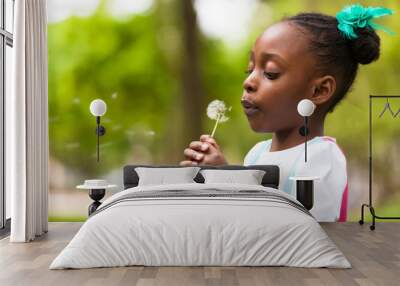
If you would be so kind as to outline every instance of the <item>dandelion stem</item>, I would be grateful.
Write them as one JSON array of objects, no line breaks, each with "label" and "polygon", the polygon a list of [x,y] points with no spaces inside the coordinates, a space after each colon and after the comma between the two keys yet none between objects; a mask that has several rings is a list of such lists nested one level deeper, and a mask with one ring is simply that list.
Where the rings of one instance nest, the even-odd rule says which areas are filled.
[{"label": "dandelion stem", "polygon": [[217,117],[217,119],[212,132],[211,137],[213,138],[218,124],[221,117],[221,114],[218,114]]}]

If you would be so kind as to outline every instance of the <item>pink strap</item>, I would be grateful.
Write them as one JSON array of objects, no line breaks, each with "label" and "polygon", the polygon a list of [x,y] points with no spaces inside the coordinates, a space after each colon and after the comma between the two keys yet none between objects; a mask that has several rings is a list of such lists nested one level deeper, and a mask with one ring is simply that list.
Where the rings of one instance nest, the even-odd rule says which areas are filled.
[{"label": "pink strap", "polygon": [[340,215],[338,221],[341,222],[346,222],[347,218],[347,214],[348,200],[348,184],[346,181],[346,186],[343,194],[342,199],[340,211]]},{"label": "pink strap", "polygon": [[[335,139],[333,137],[327,136],[322,136],[323,139],[329,141],[336,143]],[[338,147],[340,148],[339,145]]]},{"label": "pink strap", "polygon": [[[347,218],[348,199],[348,180],[347,180],[346,184],[342,197],[341,205],[340,209],[340,213],[338,221],[341,222],[346,222]],[[329,141],[336,143],[335,139],[331,137],[327,136],[323,136],[323,139]],[[345,155],[343,151],[340,147],[340,146],[336,144],[344,155]]]}]

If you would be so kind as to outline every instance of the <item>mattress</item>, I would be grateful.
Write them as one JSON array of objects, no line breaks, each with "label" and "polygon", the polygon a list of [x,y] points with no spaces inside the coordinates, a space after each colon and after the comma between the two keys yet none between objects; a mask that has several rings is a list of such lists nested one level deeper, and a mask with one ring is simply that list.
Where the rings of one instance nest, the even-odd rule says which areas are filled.
[{"label": "mattress", "polygon": [[311,267],[350,268],[350,263],[313,217],[298,201],[281,191],[273,188],[255,185],[227,184],[210,184],[191,183],[185,184],[142,186],[127,189],[108,198],[83,225],[71,241],[52,262],[50,269],[113,267],[138,265],[151,266],[276,266]]}]

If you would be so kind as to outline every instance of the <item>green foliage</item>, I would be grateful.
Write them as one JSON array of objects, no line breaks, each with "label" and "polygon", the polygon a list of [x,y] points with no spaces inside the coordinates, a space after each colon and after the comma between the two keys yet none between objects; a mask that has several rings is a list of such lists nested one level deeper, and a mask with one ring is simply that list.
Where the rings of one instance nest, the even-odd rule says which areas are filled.
[{"label": "green foliage", "polygon": [[[49,56],[49,116],[50,154],[53,160],[58,161],[81,177],[98,176],[129,163],[177,163],[181,157],[165,162],[169,151],[167,143],[170,129],[179,126],[175,112],[179,112],[179,99],[181,84],[179,74],[180,51],[176,47],[179,40],[179,31],[182,27],[163,26],[156,8],[142,15],[133,15],[122,20],[110,17],[102,4],[95,14],[85,18],[74,17],[48,26]],[[219,41],[202,36],[200,53],[201,67],[201,79],[204,89],[205,102],[220,98],[233,107],[230,114],[231,119],[218,127],[216,138],[231,164],[241,164],[246,152],[258,141],[269,138],[272,134],[255,134],[250,128],[240,106],[240,100],[249,51],[258,34],[267,26],[283,17],[303,11],[318,11],[333,15],[349,2],[344,0],[328,1],[291,0],[287,1],[264,1],[254,16],[254,28],[244,44],[234,50]],[[381,58],[376,62],[367,66],[360,66],[360,71],[352,90],[325,122],[325,134],[335,137],[347,156],[348,162],[355,162],[367,169],[368,139],[368,94],[400,94],[398,86],[400,36],[400,22],[397,14],[378,21],[399,34],[393,37],[378,31],[381,38]],[[396,162],[390,162],[391,154],[386,149],[398,141],[400,126],[395,120],[385,117],[374,122],[374,140],[378,166],[375,174],[377,179]],[[108,102],[108,111],[101,121],[108,131],[101,141],[101,164],[96,163],[95,119],[89,112],[89,103],[98,97]],[[382,1],[357,1],[364,5],[380,5],[400,12],[400,3],[395,0]],[[202,118],[205,130],[199,130],[199,136],[204,132],[211,132],[213,123],[206,117],[205,110],[203,114],[192,114]],[[374,106],[375,119],[383,106],[383,102]],[[391,103],[395,110],[400,107],[400,100]],[[164,10],[163,14],[176,13]]]},{"label": "green foliage", "polygon": [[48,221],[51,222],[85,222],[87,219],[87,217],[83,216],[49,216]]},{"label": "green foliage", "polygon": [[[138,143],[148,145],[154,140],[152,130],[156,137],[164,127],[165,110],[173,96],[176,83],[167,71],[163,57],[157,44],[156,31],[153,16],[135,16],[124,22],[120,22],[99,12],[88,18],[72,18],[60,23],[49,25],[49,110],[50,132],[50,155],[77,172],[86,175],[102,173],[122,165],[133,145]],[[101,140],[101,164],[96,165],[96,153],[95,118],[89,113],[89,105],[92,100],[98,98],[105,100],[109,109],[101,121],[107,130],[105,135]]]}]

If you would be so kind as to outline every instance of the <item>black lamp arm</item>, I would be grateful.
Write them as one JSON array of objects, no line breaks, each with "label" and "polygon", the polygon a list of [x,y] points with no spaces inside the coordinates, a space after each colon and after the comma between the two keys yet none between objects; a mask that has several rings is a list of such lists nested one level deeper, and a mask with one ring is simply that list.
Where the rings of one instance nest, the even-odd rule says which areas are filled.
[{"label": "black lamp arm", "polygon": [[300,135],[305,137],[305,162],[307,162],[307,142],[309,131],[308,124],[308,120],[309,122],[308,116],[305,116],[304,119],[304,125],[299,128],[299,131]]},{"label": "black lamp arm", "polygon": [[307,142],[308,130],[309,132],[308,127],[308,116],[305,116],[305,162],[307,162]]},{"label": "black lamp arm", "polygon": [[104,135],[106,132],[106,130],[104,126],[100,125],[100,116],[96,116],[96,121],[97,125],[96,127],[97,143],[97,162],[99,162],[99,146],[100,142],[99,141],[99,137]]}]

